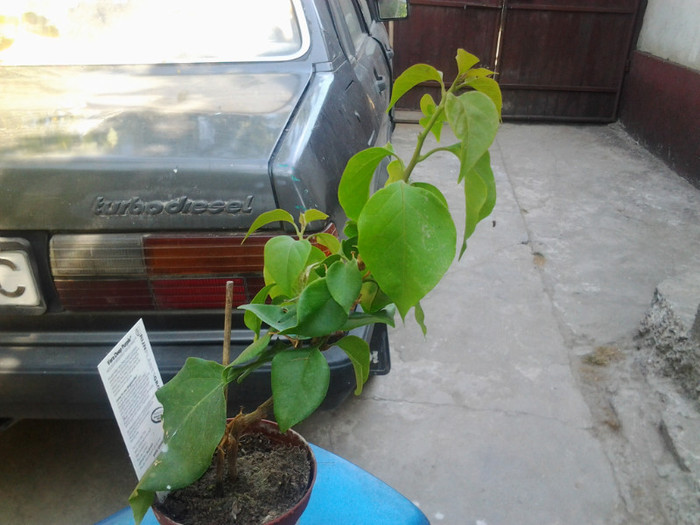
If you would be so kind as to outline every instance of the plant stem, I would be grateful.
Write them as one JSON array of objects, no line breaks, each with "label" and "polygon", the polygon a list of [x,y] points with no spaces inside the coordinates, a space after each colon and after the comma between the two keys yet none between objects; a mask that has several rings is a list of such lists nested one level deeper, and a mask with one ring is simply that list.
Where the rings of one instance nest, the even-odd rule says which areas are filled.
[{"label": "plant stem", "polygon": [[418,135],[416,146],[408,165],[404,171],[403,180],[407,183],[415,167],[420,161],[420,154],[424,143],[430,131],[437,120],[438,117],[444,109],[444,97],[430,119],[428,123]]},{"label": "plant stem", "polygon": [[[227,423],[225,432],[219,447],[223,452],[226,458],[228,465],[228,476],[229,480],[234,481],[237,475],[237,463],[239,443],[240,438],[247,428],[267,416],[273,406],[273,398],[270,397],[252,412],[245,414],[242,411]],[[217,469],[217,487],[220,482]]]},{"label": "plant stem", "polygon": [[[234,281],[226,281],[225,302],[225,308],[224,331],[223,341],[222,364],[224,367],[229,365],[230,360],[230,345],[231,341],[232,319],[233,296],[234,286]],[[228,397],[228,385],[224,387],[224,397],[227,403]]]}]

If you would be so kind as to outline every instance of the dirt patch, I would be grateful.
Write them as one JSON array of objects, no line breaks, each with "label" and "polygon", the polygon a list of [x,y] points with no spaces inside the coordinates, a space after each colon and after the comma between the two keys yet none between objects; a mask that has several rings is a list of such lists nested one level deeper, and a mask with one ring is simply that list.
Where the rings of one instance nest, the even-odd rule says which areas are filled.
[{"label": "dirt patch", "polygon": [[273,442],[265,436],[256,434],[242,436],[240,445],[238,464],[238,479],[233,483],[227,481],[224,485],[224,497],[215,496],[215,472],[213,466],[193,485],[170,493],[164,503],[158,506],[159,510],[183,525],[258,525],[273,520],[292,507],[301,499],[310,481],[310,464],[306,451],[302,448]]},{"label": "dirt patch", "polygon": [[619,348],[615,346],[597,346],[592,353],[586,354],[583,358],[584,363],[597,366],[607,366],[614,362],[620,361],[623,357],[623,355]]},{"label": "dirt patch", "polygon": [[546,264],[547,260],[545,256],[542,253],[536,252],[533,255],[533,261],[536,267],[541,268],[543,268]]}]

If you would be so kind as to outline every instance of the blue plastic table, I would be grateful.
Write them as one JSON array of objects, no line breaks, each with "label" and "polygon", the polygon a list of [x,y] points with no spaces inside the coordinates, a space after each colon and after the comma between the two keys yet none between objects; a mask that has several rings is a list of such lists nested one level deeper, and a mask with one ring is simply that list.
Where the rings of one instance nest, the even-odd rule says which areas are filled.
[{"label": "blue plastic table", "polygon": [[[299,521],[298,525],[323,525],[331,523],[335,525],[378,525],[383,524],[400,525],[429,525],[428,519],[415,505],[391,487],[355,465],[315,445],[311,445],[317,461],[317,477],[308,506]],[[134,525],[131,509],[128,507],[101,521],[97,525]],[[145,525],[158,525],[150,509],[141,524]]]}]

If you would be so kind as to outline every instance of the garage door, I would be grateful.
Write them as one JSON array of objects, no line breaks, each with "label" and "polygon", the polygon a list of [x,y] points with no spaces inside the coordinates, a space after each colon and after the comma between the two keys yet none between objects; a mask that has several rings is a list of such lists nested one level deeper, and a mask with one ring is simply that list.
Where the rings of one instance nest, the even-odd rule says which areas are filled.
[{"label": "garage door", "polygon": [[[624,74],[640,14],[640,0],[412,0],[410,19],[396,23],[394,28],[395,64],[398,73],[415,62],[427,62],[444,71],[446,79],[451,79],[455,72],[454,55],[457,48],[462,47],[480,57],[483,65],[497,71],[504,96],[503,119],[548,120],[607,122],[616,120],[618,105]],[[402,101],[398,109],[417,110],[420,93]],[[437,93],[436,87],[425,85],[421,91]]]}]

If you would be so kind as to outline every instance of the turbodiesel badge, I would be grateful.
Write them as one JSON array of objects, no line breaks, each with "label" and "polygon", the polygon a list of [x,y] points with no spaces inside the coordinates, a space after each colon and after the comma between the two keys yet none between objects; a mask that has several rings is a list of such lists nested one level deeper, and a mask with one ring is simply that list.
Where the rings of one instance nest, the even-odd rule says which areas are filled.
[{"label": "turbodiesel badge", "polygon": [[254,197],[251,193],[242,199],[222,200],[196,200],[183,196],[168,201],[154,200],[146,201],[138,197],[122,200],[110,200],[102,196],[97,196],[93,205],[93,213],[98,216],[151,216],[164,214],[173,215],[194,215],[209,214],[214,215],[222,213],[233,215],[252,213]]}]

